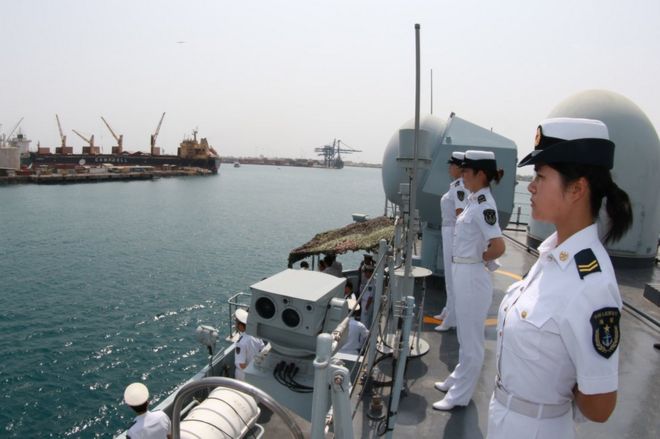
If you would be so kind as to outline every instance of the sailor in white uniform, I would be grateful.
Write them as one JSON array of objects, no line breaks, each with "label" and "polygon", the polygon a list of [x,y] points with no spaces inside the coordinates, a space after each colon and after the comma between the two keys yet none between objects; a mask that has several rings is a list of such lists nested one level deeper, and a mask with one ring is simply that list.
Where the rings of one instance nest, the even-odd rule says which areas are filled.
[{"label": "sailor in white uniform", "polygon": [[599,120],[556,118],[543,121],[537,131],[535,150],[521,161],[519,166],[535,165],[536,176],[529,186],[533,219],[554,224],[557,230],[539,246],[539,258],[524,278],[510,287],[499,308],[497,351],[497,380],[489,411],[488,438],[574,438],[575,432],[574,419],[605,422],[615,408],[618,383],[619,327],[621,300],[615,275],[608,254],[600,241],[596,221],[603,197],[607,197],[609,224],[605,240],[618,240],[632,224],[632,210],[627,194],[612,181],[609,169],[613,167],[614,145],[609,139],[607,127]]},{"label": "sailor in white uniform", "polygon": [[464,158],[465,152],[453,151],[448,162],[448,171],[452,180],[449,186],[449,190],[442,196],[441,200],[442,230],[442,249],[446,294],[446,305],[439,315],[433,317],[442,321],[441,324],[435,327],[435,330],[441,332],[448,331],[456,326],[456,319],[454,307],[454,288],[452,278],[452,255],[454,228],[456,223],[456,218],[465,208],[469,193],[464,186],[461,176],[461,164]]},{"label": "sailor in white uniform", "polygon": [[124,392],[124,402],[133,409],[137,414],[133,424],[127,432],[126,436],[130,439],[164,439],[170,437],[170,419],[163,411],[156,411],[152,412],[148,410],[149,400],[149,392],[147,387],[141,383],[138,382],[128,385]]},{"label": "sailor in white uniform", "polygon": [[[349,319],[349,323],[347,339],[343,346],[340,348],[339,352],[351,354],[359,354],[362,347],[369,335],[369,331],[364,324],[357,320],[352,315]],[[349,311],[352,310],[356,313],[360,311],[360,307],[355,298],[351,298],[347,298]]]},{"label": "sailor in white uniform", "polygon": [[503,170],[498,170],[494,153],[486,151],[467,150],[462,165],[462,177],[466,188],[471,192],[467,206],[457,219],[453,244],[452,274],[454,286],[457,334],[460,345],[459,350],[459,362],[454,370],[445,381],[435,383],[436,388],[447,393],[443,399],[434,403],[433,408],[439,410],[450,410],[457,406],[467,406],[476,387],[484,359],[485,321],[492,299],[492,283],[491,276],[486,266],[504,253],[505,247],[498,221],[497,208],[489,186],[491,181],[499,182],[503,174]]},{"label": "sailor in white uniform", "polygon": [[252,360],[264,347],[264,342],[260,339],[252,336],[245,333],[248,316],[248,312],[245,310],[240,308],[235,311],[236,327],[240,334],[240,336],[235,346],[235,378],[241,380],[245,380],[245,375],[244,370]]}]

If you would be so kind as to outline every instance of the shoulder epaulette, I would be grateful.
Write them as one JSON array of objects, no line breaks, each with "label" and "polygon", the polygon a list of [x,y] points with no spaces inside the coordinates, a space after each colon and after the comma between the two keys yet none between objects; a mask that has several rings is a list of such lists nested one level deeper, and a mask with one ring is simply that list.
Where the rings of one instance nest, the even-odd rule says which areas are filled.
[{"label": "shoulder epaulette", "polygon": [[574,258],[580,278],[582,279],[589,274],[601,271],[600,266],[593,251],[589,247],[575,254]]},{"label": "shoulder epaulette", "polygon": [[460,180],[456,180],[454,184],[455,188],[456,187],[460,186]]},{"label": "shoulder epaulette", "polygon": [[486,201],[486,196],[483,194],[482,194],[478,196],[477,200],[479,204],[480,204]]}]

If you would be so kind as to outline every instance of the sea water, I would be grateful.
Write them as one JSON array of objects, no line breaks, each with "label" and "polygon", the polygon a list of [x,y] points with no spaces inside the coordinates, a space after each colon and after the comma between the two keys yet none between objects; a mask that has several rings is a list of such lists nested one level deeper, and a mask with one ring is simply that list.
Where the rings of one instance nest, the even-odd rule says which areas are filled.
[{"label": "sea water", "polygon": [[[218,176],[53,186],[20,185],[0,187],[0,379],[1,386],[0,437],[110,437],[129,426],[134,415],[122,402],[123,388],[132,381],[141,381],[148,385],[155,405],[206,363],[206,350],[194,340],[194,330],[200,323],[216,326],[224,337],[228,328],[226,299],[236,292],[248,290],[249,285],[286,268],[288,252],[312,238],[316,233],[351,223],[351,213],[382,215],[385,204],[380,169],[348,168],[340,170],[261,166],[223,167]],[[345,268],[356,266],[361,257],[359,253],[340,256]]]}]

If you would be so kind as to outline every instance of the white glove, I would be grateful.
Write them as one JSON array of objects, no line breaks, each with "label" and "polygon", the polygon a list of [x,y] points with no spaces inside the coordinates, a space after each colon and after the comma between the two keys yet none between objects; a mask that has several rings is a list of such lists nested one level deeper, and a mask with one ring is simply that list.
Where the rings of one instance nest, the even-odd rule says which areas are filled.
[{"label": "white glove", "polygon": [[501,265],[498,260],[499,259],[493,259],[495,260],[485,261],[484,264],[488,270],[492,272],[497,270]]}]

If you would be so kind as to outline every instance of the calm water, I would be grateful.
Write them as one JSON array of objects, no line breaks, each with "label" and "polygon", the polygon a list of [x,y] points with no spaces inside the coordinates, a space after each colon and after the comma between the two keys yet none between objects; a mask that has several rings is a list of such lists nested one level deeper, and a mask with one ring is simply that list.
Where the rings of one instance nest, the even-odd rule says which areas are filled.
[{"label": "calm water", "polygon": [[[107,183],[54,186],[0,186],[0,359],[1,406],[0,415],[0,437],[109,437],[129,426],[132,414],[122,403],[122,392],[127,383],[143,379],[158,402],[203,366],[207,356],[193,338],[197,324],[212,324],[226,332],[226,298],[264,277],[285,269],[288,251],[312,238],[317,232],[351,223],[351,212],[382,215],[384,199],[379,169],[346,168],[341,171],[263,166],[223,167],[219,176],[167,179],[150,182]],[[360,254],[340,256],[345,268],[358,264]],[[516,187],[526,201],[526,182]],[[522,222],[528,220],[528,207],[523,206]]]},{"label": "calm water", "polygon": [[[286,267],[288,252],[321,231],[351,223],[351,212],[382,215],[384,199],[379,169],[347,168],[341,171],[263,166],[223,167],[219,176],[167,179],[150,182],[107,183],[53,186],[20,185],[0,187],[0,359],[1,404],[0,437],[108,437],[126,428],[133,416],[121,402],[124,387],[131,381],[144,380],[157,401],[203,366],[207,357],[193,338],[197,324],[211,324],[226,330],[226,297]],[[360,254],[340,257],[346,267],[360,260]]]}]

